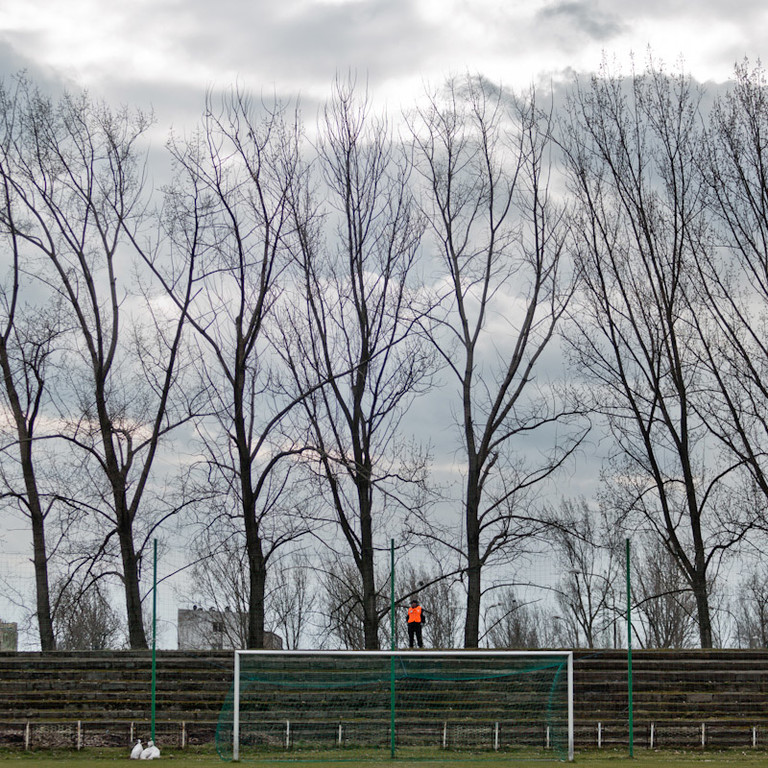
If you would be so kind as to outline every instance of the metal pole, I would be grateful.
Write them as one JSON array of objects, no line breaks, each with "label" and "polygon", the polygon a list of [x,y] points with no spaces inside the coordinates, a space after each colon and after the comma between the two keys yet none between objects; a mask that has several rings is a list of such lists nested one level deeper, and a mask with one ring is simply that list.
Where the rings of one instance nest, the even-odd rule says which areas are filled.
[{"label": "metal pole", "polygon": [[391,624],[390,673],[390,748],[391,758],[395,758],[395,661],[396,639],[395,596],[395,570],[394,539],[391,539],[390,546],[390,602]]},{"label": "metal pole", "polygon": [[239,762],[240,723],[240,653],[235,649],[234,660],[234,676],[233,699],[233,730],[232,734],[233,742],[233,762]]},{"label": "metal pole", "polygon": [[152,671],[151,694],[151,738],[154,742],[155,736],[156,695],[156,614],[157,592],[157,539],[153,540],[153,592],[152,647]]},{"label": "metal pole", "polygon": [[[568,762],[573,763],[573,674],[573,651],[568,652]],[[549,726],[547,726],[547,733],[549,733]]]},{"label": "metal pole", "polygon": [[394,539],[391,539],[390,546],[390,570],[391,574],[390,581],[390,603],[391,637],[391,650],[393,653],[396,649],[396,629],[395,606],[395,581],[394,577],[395,573],[394,544]]},{"label": "metal pole", "polygon": [[630,758],[634,757],[633,720],[633,692],[632,669],[632,634],[631,611],[631,588],[630,565],[630,539],[626,538],[626,581],[627,603],[627,658],[628,680],[628,726],[629,730],[628,737]]}]

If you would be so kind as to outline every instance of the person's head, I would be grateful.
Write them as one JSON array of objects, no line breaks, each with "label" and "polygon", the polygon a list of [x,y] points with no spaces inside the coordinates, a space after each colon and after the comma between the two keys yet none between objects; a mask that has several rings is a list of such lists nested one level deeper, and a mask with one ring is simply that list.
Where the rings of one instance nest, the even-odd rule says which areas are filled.
[{"label": "person's head", "polygon": [[413,606],[414,607],[419,605],[419,603],[418,599],[414,598],[411,601],[411,606]]}]

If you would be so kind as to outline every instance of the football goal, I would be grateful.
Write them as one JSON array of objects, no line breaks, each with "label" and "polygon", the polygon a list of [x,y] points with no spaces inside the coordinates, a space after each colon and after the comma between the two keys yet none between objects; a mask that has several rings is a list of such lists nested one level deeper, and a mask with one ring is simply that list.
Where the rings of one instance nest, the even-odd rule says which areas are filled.
[{"label": "football goal", "polygon": [[539,651],[235,651],[233,685],[220,713],[215,746],[223,759],[237,760],[268,757],[339,760],[348,757],[448,758],[489,757],[497,754],[503,758],[573,760],[573,669],[571,652]]}]

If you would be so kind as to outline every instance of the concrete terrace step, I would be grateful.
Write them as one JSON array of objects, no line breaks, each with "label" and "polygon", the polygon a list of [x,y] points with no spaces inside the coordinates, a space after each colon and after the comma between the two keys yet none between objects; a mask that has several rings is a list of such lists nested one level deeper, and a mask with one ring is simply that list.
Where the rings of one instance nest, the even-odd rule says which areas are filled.
[{"label": "concrete terrace step", "polygon": [[[147,717],[151,704],[152,654],[148,651],[109,652],[0,653],[0,720],[23,718],[28,719],[64,720],[74,717],[101,719]],[[203,713],[208,720],[216,717],[232,683],[233,655],[230,651],[193,653],[161,651],[157,653],[157,716],[195,720]]]},{"label": "concrete terrace step", "polygon": [[[79,716],[98,719],[135,718],[148,712],[150,704],[151,653],[147,651],[108,652],[0,653],[0,720],[23,718],[65,719]],[[744,722],[744,718],[768,725],[768,651],[643,651],[633,652],[634,711],[637,719],[688,722],[700,720]],[[184,720],[202,716],[215,717],[231,686],[234,655],[229,651],[201,652],[158,651],[157,656],[157,703],[159,716]],[[627,651],[576,651],[574,663],[575,717],[582,724],[613,721],[627,712]]]}]

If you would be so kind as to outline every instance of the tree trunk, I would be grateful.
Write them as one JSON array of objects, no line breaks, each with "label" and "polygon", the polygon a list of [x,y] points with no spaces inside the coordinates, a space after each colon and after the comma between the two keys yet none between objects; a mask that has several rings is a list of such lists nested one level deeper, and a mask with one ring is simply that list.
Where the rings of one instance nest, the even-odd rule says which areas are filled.
[{"label": "tree trunk", "polygon": [[708,649],[713,647],[711,619],[706,575],[702,576],[697,573],[694,576],[694,582],[692,586],[696,603],[701,648]]},{"label": "tree trunk", "polygon": [[265,598],[267,569],[264,559],[260,540],[255,536],[255,541],[251,541],[253,535],[247,534],[248,559],[250,572],[249,577],[249,604],[247,648],[252,649],[263,649],[265,633],[264,626],[265,608],[264,604]]},{"label": "tree trunk", "polygon": [[38,491],[32,453],[32,439],[13,379],[4,339],[2,338],[0,354],[6,390],[15,422],[19,444],[19,456],[22,469],[33,538],[33,557],[36,591],[36,610],[41,647],[41,651],[54,651],[56,647],[50,604],[50,595],[47,565],[48,559],[45,538],[45,516]]},{"label": "tree trunk", "polygon": [[378,635],[379,621],[377,612],[374,563],[374,554],[372,524],[372,517],[370,509],[370,501],[366,499],[365,508],[361,510],[361,564],[360,569],[363,594],[364,636],[365,650],[379,650],[379,639]]},{"label": "tree trunk", "polygon": [[141,595],[139,589],[138,564],[134,546],[133,536],[130,524],[122,522],[127,515],[125,511],[118,511],[118,518],[122,523],[118,532],[122,558],[128,629],[129,637],[129,646],[133,650],[149,648],[143,623]]},{"label": "tree trunk", "polygon": [[37,493],[35,488],[32,494],[27,491],[30,504],[30,511],[33,541],[33,559],[35,575],[36,593],[36,607],[41,648],[42,652],[56,651],[56,644],[50,605],[50,596],[47,564],[48,560],[45,541],[44,518]]},{"label": "tree trunk", "polygon": [[464,641],[464,648],[477,648],[479,643],[479,630],[481,599],[481,568],[480,555],[479,510],[480,496],[476,481],[477,473],[472,466],[467,483],[466,503],[467,567],[467,598]]}]

